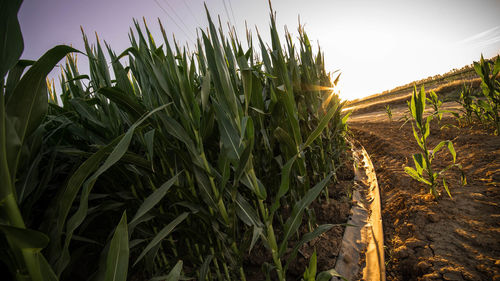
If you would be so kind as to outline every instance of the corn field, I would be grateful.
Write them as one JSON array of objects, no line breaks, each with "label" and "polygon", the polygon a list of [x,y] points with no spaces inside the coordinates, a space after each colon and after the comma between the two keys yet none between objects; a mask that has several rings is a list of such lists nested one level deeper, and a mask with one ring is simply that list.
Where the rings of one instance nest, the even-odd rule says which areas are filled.
[{"label": "corn field", "polygon": [[[303,28],[299,27],[299,41],[295,44],[290,33],[286,32],[284,43],[279,39],[275,16],[271,8],[270,24],[271,42],[268,46],[258,33],[256,38],[247,30],[246,48],[232,29],[225,33],[222,27],[216,27],[207,11],[209,28],[201,31],[193,51],[168,40],[161,22],[162,42],[157,44],[145,22],[141,25],[136,20],[130,32],[130,48],[116,54],[108,44],[91,44],[83,32],[85,50],[81,52],[67,46],[56,46],[36,61],[19,60],[23,45],[16,14],[21,4],[11,0],[5,4],[6,24],[2,23],[9,44],[1,44],[0,147],[1,151],[0,224],[1,259],[15,280],[125,280],[129,278],[164,280],[194,279],[199,280],[246,280],[245,259],[257,245],[263,245],[271,258],[262,264],[263,277],[285,280],[287,270],[302,244],[330,229],[334,225],[316,225],[314,212],[308,206],[315,200],[329,200],[327,186],[334,183],[345,149],[346,117],[341,112],[343,104],[332,90],[338,80],[325,71],[324,58],[320,49],[315,53]],[[47,75],[64,56],[66,60],[61,72],[60,88],[45,80]],[[79,72],[76,58],[88,60],[89,72]],[[307,224],[310,233],[300,236],[299,226]]]}]

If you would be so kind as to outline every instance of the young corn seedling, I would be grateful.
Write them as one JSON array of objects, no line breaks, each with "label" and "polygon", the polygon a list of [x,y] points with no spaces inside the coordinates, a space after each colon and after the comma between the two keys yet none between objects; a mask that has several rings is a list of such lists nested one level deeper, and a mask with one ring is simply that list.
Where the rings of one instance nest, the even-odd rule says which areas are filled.
[{"label": "young corn seedling", "polygon": [[405,101],[407,102],[407,108],[402,117],[399,118],[398,121],[404,121],[402,125],[401,125],[399,129],[402,129],[404,125],[410,121],[411,119],[411,106],[409,101]]},{"label": "young corn seedling", "polygon": [[392,122],[392,111],[390,107],[390,105],[386,105],[385,110],[386,108],[386,113],[390,121]]},{"label": "young corn seedling", "polygon": [[433,115],[437,116],[438,120],[438,124],[441,120],[443,115],[443,111],[440,110],[440,109],[442,105],[442,101],[440,100],[439,99],[437,95],[434,91],[430,91],[429,98],[426,98],[426,99],[432,106],[434,110],[434,111]]},{"label": "young corn seedling", "polygon": [[[426,96],[424,86],[418,93],[415,85],[410,104],[411,117],[413,121],[412,126],[413,133],[421,152],[413,155],[413,159],[415,164],[415,169],[410,167],[405,167],[406,173],[414,179],[430,186],[430,192],[436,200],[439,198],[440,194],[437,189],[441,177],[442,179],[443,186],[450,198],[452,197],[445,179],[444,173],[451,168],[458,167],[461,171],[461,165],[456,163],[456,154],[452,142],[448,140],[442,141],[431,150],[428,149],[428,137],[430,133],[430,125],[433,115],[430,115],[424,118],[423,114],[426,106]],[[432,163],[438,151],[439,151],[445,146],[446,146],[453,158],[453,163],[445,168],[438,172],[435,172],[433,168]],[[465,184],[465,177],[462,171],[462,184]]]},{"label": "young corn seedling", "polygon": [[303,281],[327,281],[332,279],[332,277],[338,277],[342,279],[343,280],[348,280],[343,277],[336,271],[333,269],[321,272],[317,274],[317,259],[316,248],[310,258],[308,267],[305,270],[303,276]]}]

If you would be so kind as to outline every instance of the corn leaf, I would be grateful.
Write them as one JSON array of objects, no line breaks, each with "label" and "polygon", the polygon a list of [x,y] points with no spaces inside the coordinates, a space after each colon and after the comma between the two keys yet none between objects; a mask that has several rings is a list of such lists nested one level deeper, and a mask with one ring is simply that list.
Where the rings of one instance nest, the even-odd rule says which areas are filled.
[{"label": "corn leaf", "polygon": [[453,199],[450,192],[447,183],[446,185],[446,181],[444,177],[443,180],[443,186],[445,189],[448,195],[451,199]]},{"label": "corn leaf", "polygon": [[129,256],[129,245],[127,225],[127,221],[126,212],[124,212],[119,223],[117,226],[113,236],[111,242],[107,256],[106,261],[106,269],[105,276],[104,280],[109,281],[126,281],[127,279],[128,266]]},{"label": "corn leaf", "polygon": [[424,169],[425,170],[426,168],[426,162],[424,159],[423,155],[419,153],[413,155],[413,159],[416,167],[417,174],[421,176]]},{"label": "corn leaf", "polygon": [[154,238],[151,241],[144,249],[136,260],[133,265],[134,266],[152,249],[156,246],[174,230],[176,226],[182,222],[189,214],[188,212],[184,212],[172,221],[156,234]]},{"label": "corn leaf", "polygon": [[433,185],[431,183],[420,175],[419,175],[417,171],[410,167],[405,167],[404,169],[407,174],[413,178],[419,181],[429,185]]},{"label": "corn leaf", "polygon": [[282,241],[280,245],[279,252],[279,256],[282,256],[285,252],[288,240],[292,233],[295,233],[299,227],[302,221],[302,216],[304,211],[320,193],[326,185],[330,180],[333,174],[331,171],[323,180],[318,183],[306,193],[304,197],[294,205],[291,216],[287,220],[284,227],[284,232]]},{"label": "corn leaf", "polygon": [[0,35],[2,33],[0,45],[0,80],[2,80],[7,73],[17,62],[23,51],[24,47],[23,39],[19,23],[17,16],[22,2],[21,0],[14,0],[10,1],[2,1],[0,4],[0,18],[2,19],[0,22]]},{"label": "corn leaf", "polygon": [[318,125],[315,129],[308,137],[302,148],[302,150],[306,148],[310,145],[311,145],[314,140],[322,133],[329,122],[338,110],[339,108],[338,104],[333,105],[328,111],[326,115],[323,116]]},{"label": "corn leaf", "polygon": [[167,193],[168,191],[177,180],[182,171],[181,171],[169,180],[163,184],[156,190],[146,198],[137,211],[133,218],[129,224],[132,225],[143,216],[157,204],[158,204]]}]

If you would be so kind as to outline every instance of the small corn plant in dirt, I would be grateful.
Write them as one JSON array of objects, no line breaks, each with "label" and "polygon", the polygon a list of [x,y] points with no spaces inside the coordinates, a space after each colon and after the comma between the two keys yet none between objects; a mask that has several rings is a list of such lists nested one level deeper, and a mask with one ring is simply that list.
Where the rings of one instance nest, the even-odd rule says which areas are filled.
[{"label": "small corn plant in dirt", "polygon": [[332,279],[332,277],[338,277],[342,279],[343,280],[347,281],[347,279],[346,279],[340,275],[333,269],[326,271],[321,272],[317,275],[317,259],[316,248],[310,258],[308,267],[306,268],[304,273],[303,276],[303,281],[328,281]]},{"label": "small corn plant in dirt", "polygon": [[[446,140],[442,141],[431,150],[428,149],[428,137],[430,134],[430,124],[434,116],[434,115],[423,116],[426,104],[426,96],[424,87],[418,92],[415,86],[412,98],[410,104],[410,109],[412,121],[412,127],[413,133],[421,152],[413,155],[413,159],[415,164],[415,169],[411,167],[405,167],[406,173],[414,179],[430,186],[430,192],[436,200],[439,198],[440,194],[437,189],[442,177],[442,184],[449,197],[452,198],[444,174],[448,170],[455,167],[460,169],[462,173],[462,184],[465,185],[466,181],[460,164],[456,163],[456,153],[453,144],[450,140]],[[438,172],[434,171],[432,163],[438,151],[439,151],[446,146],[453,158],[453,163]]]},{"label": "small corn plant in dirt", "polygon": [[480,121],[481,113],[481,108],[477,104],[477,100],[470,85],[463,85],[459,98],[457,101],[463,108],[458,111],[462,114],[456,113],[454,114],[458,121],[460,125],[471,125],[473,121],[475,115]]},{"label": "small corn plant in dirt", "polygon": [[390,107],[390,105],[386,105],[385,110],[386,108],[386,113],[390,121],[392,122],[392,111]]},{"label": "small corn plant in dirt", "polygon": [[442,105],[442,101],[440,100],[439,99],[437,95],[434,91],[430,91],[429,96],[430,97],[425,99],[430,103],[434,110],[434,111],[433,115],[437,116],[438,122],[438,124],[441,120],[444,112],[440,109]]},{"label": "small corn plant in dirt", "polygon": [[401,125],[399,129],[401,130],[404,126],[405,125],[411,120],[411,108],[410,103],[409,101],[405,101],[407,102],[407,108],[405,112],[403,114],[398,120],[399,121],[404,121],[402,125]]}]

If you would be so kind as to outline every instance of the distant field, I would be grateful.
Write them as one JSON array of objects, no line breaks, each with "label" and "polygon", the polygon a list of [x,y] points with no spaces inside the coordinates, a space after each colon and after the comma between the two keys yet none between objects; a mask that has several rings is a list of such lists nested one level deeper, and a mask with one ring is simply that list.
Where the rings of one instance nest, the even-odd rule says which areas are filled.
[{"label": "distant field", "polygon": [[[400,105],[405,105],[407,100],[410,98],[413,90],[413,86],[403,90],[398,91],[395,93],[385,94],[381,94],[365,100],[361,100],[353,104],[348,104],[344,110],[352,110],[353,113],[360,114],[384,109],[386,105],[393,107]],[[457,99],[464,84],[472,86],[473,91],[476,92],[480,91],[480,85],[481,81],[479,77],[474,79],[462,80],[456,80],[432,87],[424,86],[427,91],[433,90],[442,100],[448,101]],[[418,88],[422,86],[417,86]]]},{"label": "distant field", "polygon": [[434,90],[442,100],[450,100],[459,96],[461,88],[465,84],[472,86],[474,91],[480,91],[480,80],[473,68],[472,65],[467,65],[458,70],[453,70],[441,75],[437,75],[409,83],[381,93],[374,94],[364,98],[348,101],[344,110],[352,110],[356,113],[362,113],[370,111],[383,109],[387,105],[391,105],[405,104],[412,92],[415,84],[419,88],[424,86],[427,91]]}]

